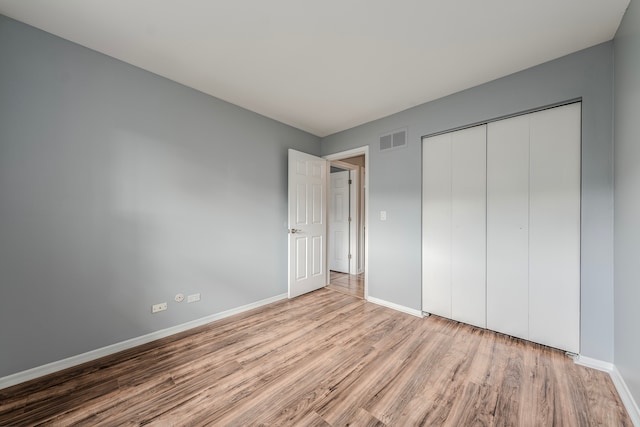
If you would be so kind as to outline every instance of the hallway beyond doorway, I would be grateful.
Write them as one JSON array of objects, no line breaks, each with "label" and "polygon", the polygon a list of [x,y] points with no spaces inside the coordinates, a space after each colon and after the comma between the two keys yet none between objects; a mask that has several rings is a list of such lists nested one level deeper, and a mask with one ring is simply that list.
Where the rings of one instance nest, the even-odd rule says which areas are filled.
[{"label": "hallway beyond doorway", "polygon": [[356,274],[357,275],[343,273],[334,271],[330,271],[330,283],[327,288],[353,296],[364,299],[364,273]]}]

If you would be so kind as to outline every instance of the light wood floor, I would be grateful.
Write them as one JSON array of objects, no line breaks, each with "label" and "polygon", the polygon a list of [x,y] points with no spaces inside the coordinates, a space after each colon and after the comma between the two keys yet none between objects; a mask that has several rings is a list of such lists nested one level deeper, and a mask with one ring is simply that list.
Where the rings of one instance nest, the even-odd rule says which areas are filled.
[{"label": "light wood floor", "polygon": [[353,275],[334,271],[330,271],[330,284],[326,287],[340,292],[360,298],[364,298],[364,273]]},{"label": "light wood floor", "polygon": [[558,351],[433,316],[421,319],[379,306],[325,288],[295,299],[283,301],[198,328],[0,392],[0,425],[37,425],[183,425],[248,426],[253,425],[352,426],[473,426],[632,426],[607,374],[580,366]]}]

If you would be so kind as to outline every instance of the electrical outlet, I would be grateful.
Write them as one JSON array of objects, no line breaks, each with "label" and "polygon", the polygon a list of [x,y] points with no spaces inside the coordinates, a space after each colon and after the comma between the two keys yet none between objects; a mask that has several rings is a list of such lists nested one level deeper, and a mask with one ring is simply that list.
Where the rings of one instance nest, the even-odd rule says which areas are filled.
[{"label": "electrical outlet", "polygon": [[184,299],[184,294],[180,293],[179,293],[177,294],[176,294],[175,298],[174,298],[176,302],[182,302]]},{"label": "electrical outlet", "polygon": [[187,300],[188,303],[192,303],[195,302],[200,301],[201,297],[200,293],[198,293],[194,294],[188,295]]},{"label": "electrical outlet", "polygon": [[153,305],[152,306],[152,313],[156,313],[162,311],[167,310],[167,303],[165,302]]}]

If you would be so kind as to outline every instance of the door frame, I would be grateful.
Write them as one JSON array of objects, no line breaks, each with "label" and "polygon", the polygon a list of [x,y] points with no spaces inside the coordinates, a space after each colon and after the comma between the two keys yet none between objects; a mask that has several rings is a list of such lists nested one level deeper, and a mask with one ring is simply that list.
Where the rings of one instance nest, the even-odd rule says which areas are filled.
[{"label": "door frame", "polygon": [[[361,155],[364,155],[365,162],[364,197],[365,195],[364,218],[364,238],[365,239],[364,246],[364,299],[368,301],[369,295],[369,261],[368,257],[369,251],[369,207],[370,203],[369,192],[369,178],[370,174],[369,155],[369,146],[364,146],[344,151],[323,156],[327,161],[339,161],[344,159]],[[327,281],[328,286],[330,278],[328,274]],[[326,245],[327,249],[328,252],[328,245]]]},{"label": "door frame", "polygon": [[[358,274],[358,260],[360,253],[357,236],[361,222],[358,213],[358,207],[360,203],[358,197],[360,194],[360,166],[344,162],[338,160],[336,161],[329,161],[329,168],[336,167],[348,172],[349,180],[353,181],[349,185],[348,190],[349,204],[348,208],[349,212],[348,216],[352,219],[349,223],[349,254],[352,255],[348,262],[348,269],[350,274]],[[327,247],[330,248],[331,239],[328,230],[328,238]],[[328,207],[331,208],[331,198],[328,196],[327,201]],[[330,217],[330,212],[327,218],[327,226],[329,229]],[[328,187],[328,192],[331,193],[331,184]],[[329,181],[331,182],[331,171],[329,174]]]}]

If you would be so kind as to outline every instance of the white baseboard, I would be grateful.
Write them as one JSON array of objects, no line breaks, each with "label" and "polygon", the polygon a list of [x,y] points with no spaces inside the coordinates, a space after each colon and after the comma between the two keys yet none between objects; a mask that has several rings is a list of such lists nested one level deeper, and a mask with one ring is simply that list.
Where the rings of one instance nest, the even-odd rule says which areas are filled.
[{"label": "white baseboard", "polygon": [[221,319],[285,299],[289,296],[286,293],[225,311],[144,335],[64,359],[20,372],[4,377],[0,378],[0,390],[15,385],[46,375],[72,367],[140,345],[203,325]]},{"label": "white baseboard", "polygon": [[629,415],[635,427],[640,427],[640,409],[637,403],[634,399],[623,378],[617,367],[614,366],[612,372],[610,373],[612,380]]},{"label": "white baseboard", "polygon": [[613,371],[614,366],[612,363],[603,361],[596,359],[591,358],[579,355],[574,360],[576,364],[598,370],[610,373]]},{"label": "white baseboard", "polygon": [[582,356],[578,356],[575,360],[575,363],[587,367],[603,371],[608,372],[625,407],[635,427],[640,427],[640,410],[637,403],[634,399],[621,374],[614,364],[607,362]]},{"label": "white baseboard", "polygon": [[418,317],[423,318],[423,314],[421,310],[412,309],[407,307],[390,302],[384,300],[369,296],[366,301],[389,308]]}]

